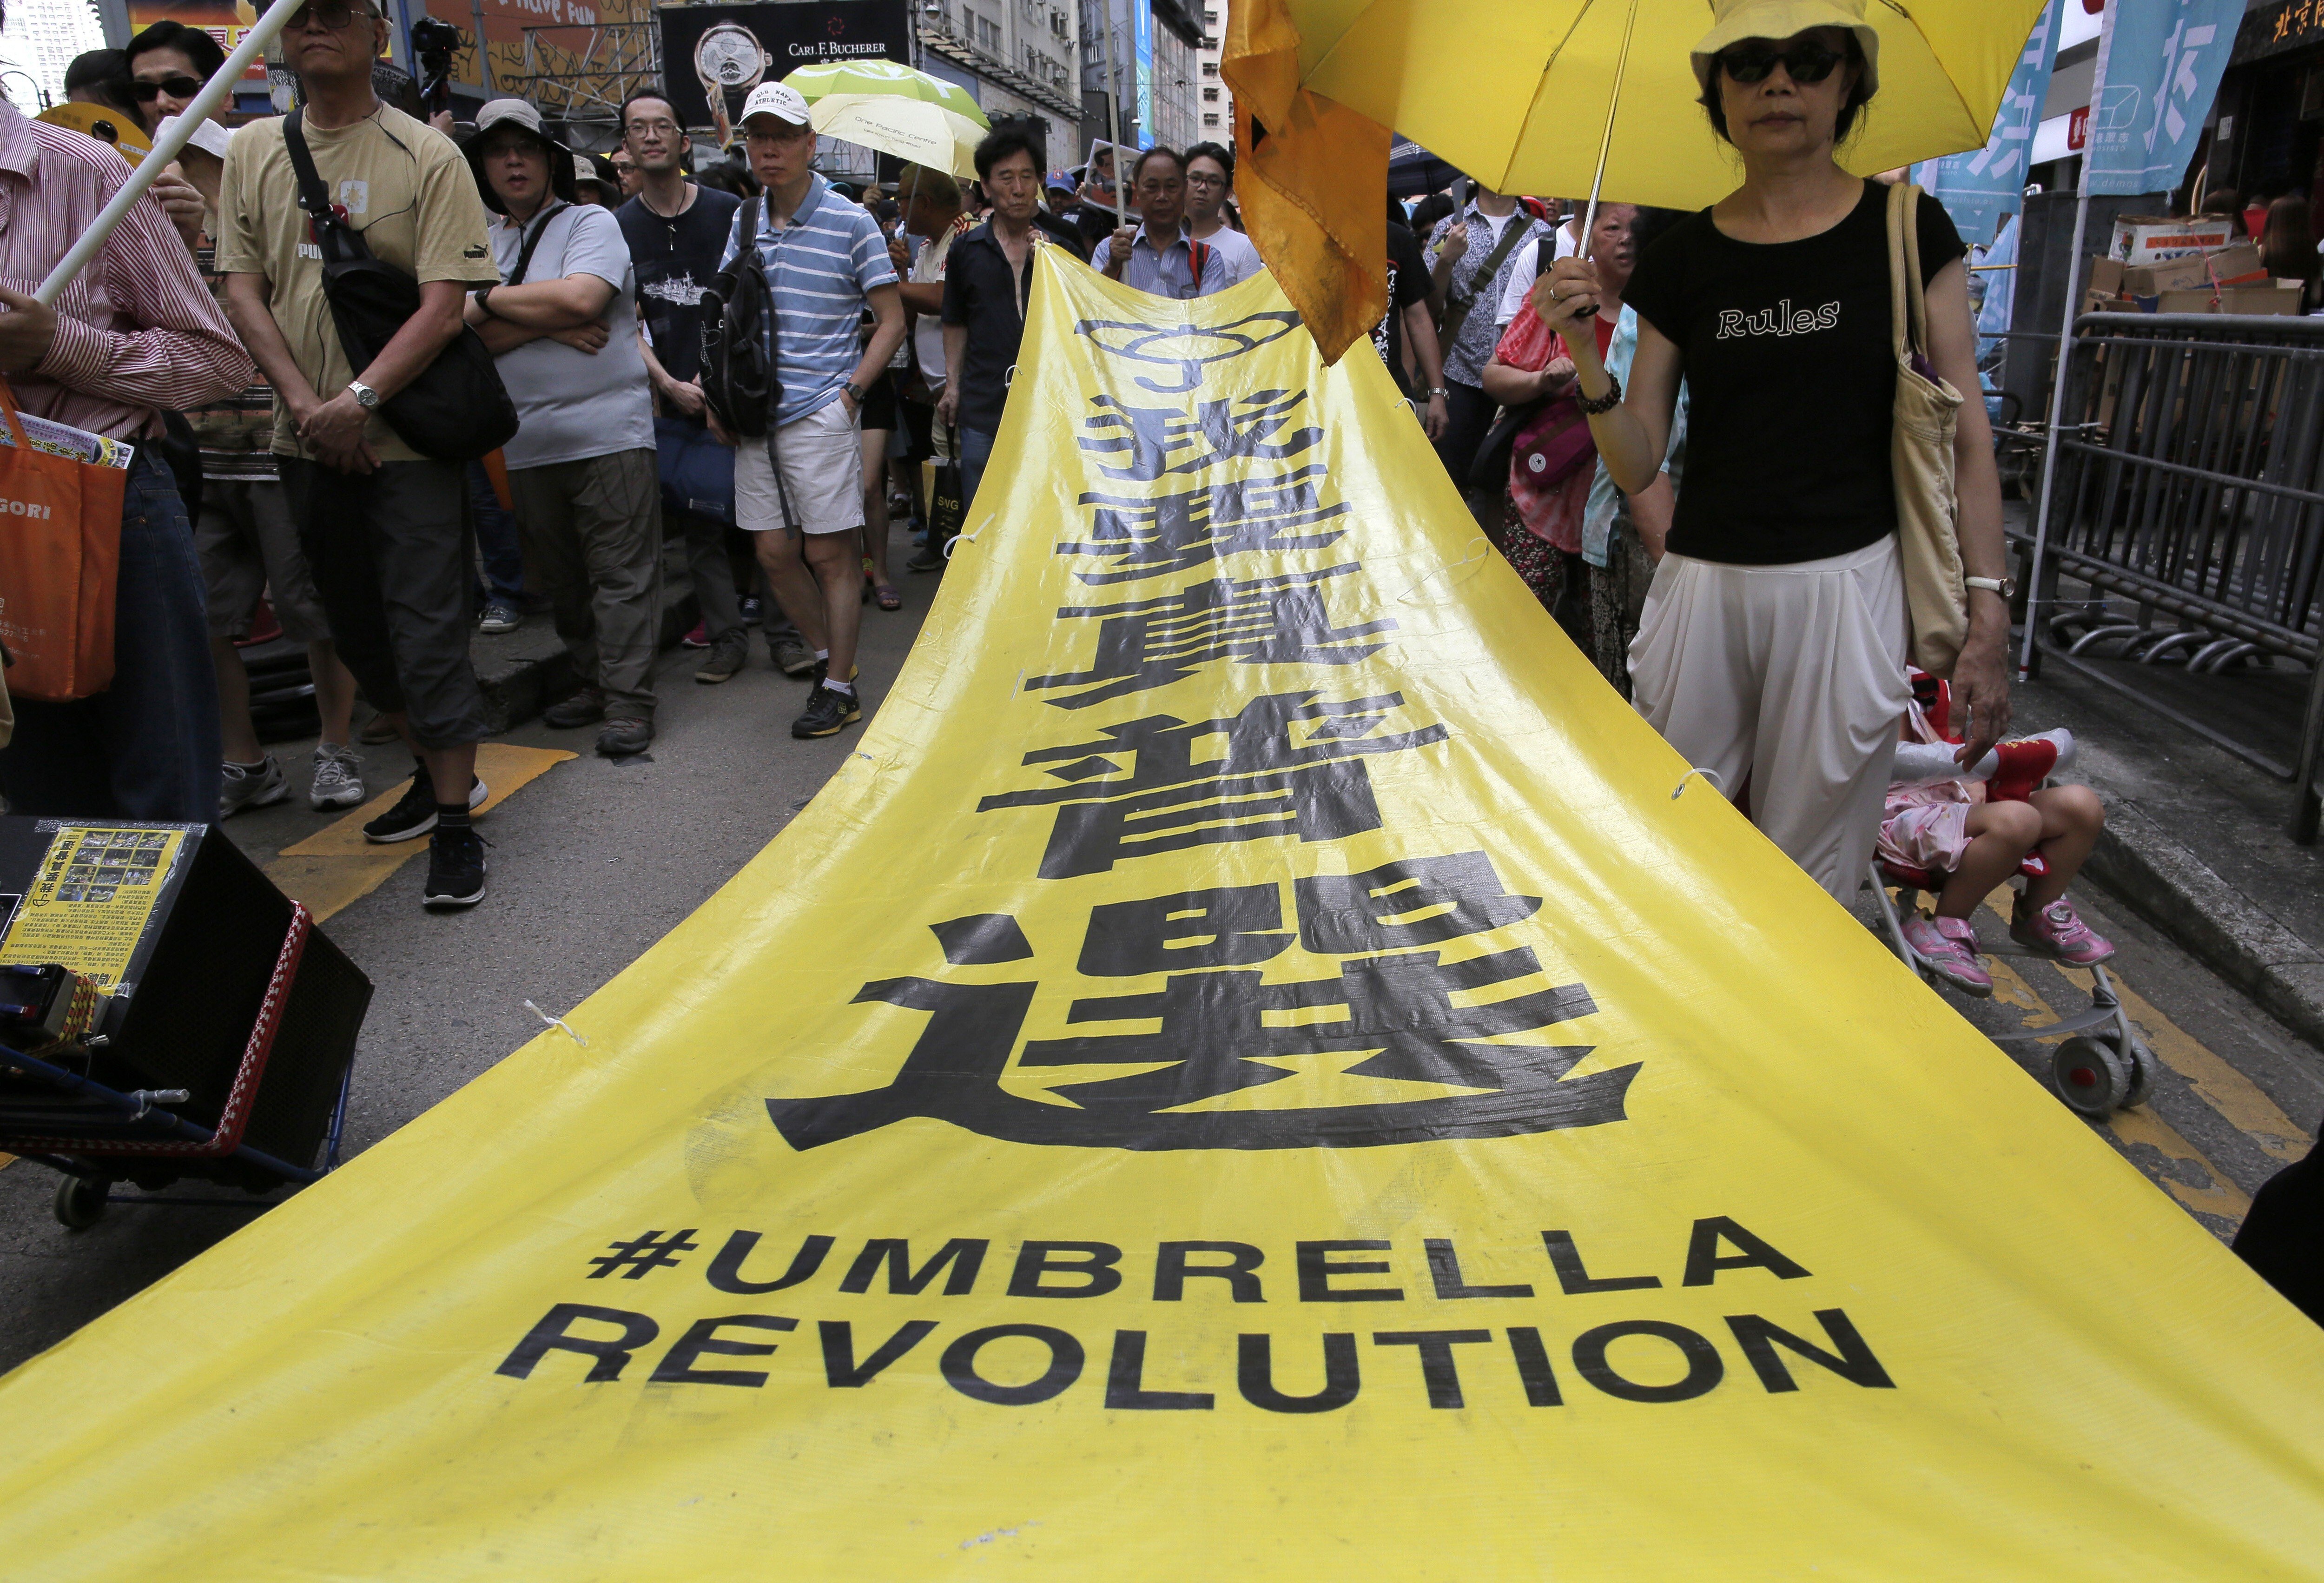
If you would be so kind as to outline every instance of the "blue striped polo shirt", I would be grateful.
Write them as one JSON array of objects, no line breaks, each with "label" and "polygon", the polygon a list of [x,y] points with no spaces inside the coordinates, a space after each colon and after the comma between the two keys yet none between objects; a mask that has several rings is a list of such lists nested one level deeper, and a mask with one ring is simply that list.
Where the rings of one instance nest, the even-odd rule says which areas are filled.
[{"label": "blue striped polo shirt", "polygon": [[[770,283],[777,321],[777,373],[784,393],[775,418],[786,425],[823,407],[836,397],[862,360],[862,322],[869,291],[898,281],[878,224],[864,208],[834,193],[822,175],[811,173],[807,191],[789,221],[778,228],[770,223],[764,206],[755,243]],[[720,262],[723,270],[737,257],[745,204],[737,213]]]}]

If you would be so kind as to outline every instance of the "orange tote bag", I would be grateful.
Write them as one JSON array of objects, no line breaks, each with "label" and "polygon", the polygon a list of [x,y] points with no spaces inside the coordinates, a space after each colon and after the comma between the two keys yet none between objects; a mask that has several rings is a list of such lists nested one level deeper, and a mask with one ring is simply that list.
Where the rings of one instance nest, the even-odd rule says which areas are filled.
[{"label": "orange tote bag", "polygon": [[33,445],[6,381],[0,379],[0,421],[5,421],[5,441],[0,441],[0,641],[10,658],[5,685],[16,698],[54,702],[72,701],[106,689],[113,677],[115,597],[126,468],[75,459]]}]

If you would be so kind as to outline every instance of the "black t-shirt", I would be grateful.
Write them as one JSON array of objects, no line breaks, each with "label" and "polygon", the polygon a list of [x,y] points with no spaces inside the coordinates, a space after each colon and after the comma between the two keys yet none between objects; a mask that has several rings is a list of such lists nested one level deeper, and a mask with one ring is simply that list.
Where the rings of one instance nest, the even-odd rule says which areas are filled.
[{"label": "black t-shirt", "polygon": [[671,377],[682,381],[696,379],[699,372],[703,292],[715,276],[741,199],[706,185],[696,187],[693,202],[674,218],[665,218],[646,206],[641,197],[632,197],[615,214],[632,256],[638,310],[657,358]]},{"label": "black t-shirt", "polygon": [[1404,312],[1413,302],[1425,299],[1430,286],[1429,271],[1425,254],[1415,234],[1406,227],[1391,224],[1387,228],[1388,308],[1373,332],[1372,339],[1399,392],[1410,399],[1416,392],[1406,377],[1404,323]]},{"label": "black t-shirt", "polygon": [[[1886,187],[1868,181],[1863,199],[1841,223],[1817,236],[1768,245],[1738,242],[1718,232],[1708,209],[1677,222],[1646,250],[1624,294],[1626,303],[1679,347],[1689,398],[1687,452],[1668,548],[1689,557],[1732,564],[1786,564],[1848,553],[1877,542],[1896,527],[1890,451],[1895,376],[1886,222]],[[1943,207],[1924,193],[1918,203],[1918,246],[1924,282],[1967,252]]]}]

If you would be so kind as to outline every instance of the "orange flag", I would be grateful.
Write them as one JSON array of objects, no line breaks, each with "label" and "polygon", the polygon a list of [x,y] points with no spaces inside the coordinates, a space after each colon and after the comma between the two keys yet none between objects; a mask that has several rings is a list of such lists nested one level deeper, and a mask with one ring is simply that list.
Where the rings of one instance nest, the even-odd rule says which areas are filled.
[{"label": "orange flag", "polygon": [[1239,0],[1230,10],[1222,71],[1235,97],[1238,194],[1250,239],[1304,319],[1328,365],[1370,331],[1388,308],[1386,266],[1386,209],[1390,129],[1298,84],[1299,33],[1281,0]]}]

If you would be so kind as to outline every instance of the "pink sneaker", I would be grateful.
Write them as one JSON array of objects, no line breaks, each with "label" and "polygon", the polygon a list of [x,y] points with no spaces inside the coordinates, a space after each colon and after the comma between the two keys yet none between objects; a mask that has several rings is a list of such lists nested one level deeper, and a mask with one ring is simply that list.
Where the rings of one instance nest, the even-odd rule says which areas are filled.
[{"label": "pink sneaker", "polygon": [[2115,947],[2083,923],[2069,901],[2061,898],[2030,917],[2022,894],[2014,908],[2010,930],[2011,938],[2021,945],[2073,965],[2089,966],[2107,960],[2115,954]]},{"label": "pink sneaker", "polygon": [[1979,959],[1978,937],[1973,924],[1966,920],[1939,918],[1932,920],[1916,914],[1904,922],[1904,933],[1909,946],[1928,962],[1931,969],[1955,987],[1976,997],[1989,997],[1993,992],[1993,980]]},{"label": "pink sneaker", "polygon": [[698,623],[680,639],[681,646],[689,649],[704,649],[711,646],[705,622]]}]

